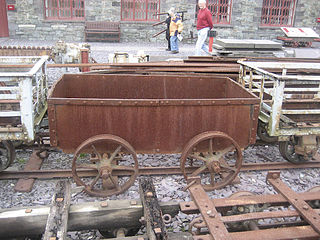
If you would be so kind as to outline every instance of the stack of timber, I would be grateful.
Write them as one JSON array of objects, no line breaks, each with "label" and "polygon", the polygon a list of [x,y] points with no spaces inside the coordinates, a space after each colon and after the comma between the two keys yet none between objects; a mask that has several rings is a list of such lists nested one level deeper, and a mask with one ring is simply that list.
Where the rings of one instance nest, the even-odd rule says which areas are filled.
[{"label": "stack of timber", "polygon": [[[230,79],[238,80],[239,75],[240,65],[236,62],[239,60],[284,62],[282,61],[290,62],[320,62],[320,59],[311,59],[307,58],[303,59],[293,58],[265,58],[255,57],[239,58],[211,56],[205,57],[192,56],[182,61],[169,61],[157,62],[135,63],[125,63],[109,64],[91,65],[90,69],[91,73],[108,74],[149,74],[178,74],[197,75],[199,74],[225,76],[232,78]],[[271,72],[277,73],[278,69],[267,69]],[[312,75],[319,72],[312,71]],[[292,71],[296,74],[296,70],[289,70]],[[309,68],[308,73],[311,72]]]}]

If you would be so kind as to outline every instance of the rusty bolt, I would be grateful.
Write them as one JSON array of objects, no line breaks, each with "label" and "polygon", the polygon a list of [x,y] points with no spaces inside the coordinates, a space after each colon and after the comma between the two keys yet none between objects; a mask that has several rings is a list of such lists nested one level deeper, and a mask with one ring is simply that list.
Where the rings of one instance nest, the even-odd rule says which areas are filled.
[{"label": "rusty bolt", "polygon": [[143,217],[142,216],[139,220],[139,221],[141,224],[145,224],[145,218]]},{"label": "rusty bolt", "polygon": [[63,202],[64,200],[64,198],[58,198],[57,197],[56,202]]},{"label": "rusty bolt", "polygon": [[162,232],[161,229],[162,228],[155,228],[154,230],[155,234],[160,234]]},{"label": "rusty bolt", "polygon": [[137,201],[133,200],[129,202],[131,203],[129,204],[133,205],[137,205]]},{"label": "rusty bolt", "polygon": [[181,101],[181,104],[184,104],[184,101]]},{"label": "rusty bolt", "polygon": [[160,152],[160,149],[156,149],[156,152]]},{"label": "rusty bolt", "polygon": [[122,101],[119,101],[120,106],[122,103]]},{"label": "rusty bolt", "polygon": [[244,212],[244,207],[240,206],[239,208],[238,206],[238,211],[240,212]]},{"label": "rusty bolt", "polygon": [[136,105],[139,103],[136,101],[133,103]]},{"label": "rusty bolt", "polygon": [[107,207],[108,205],[108,203],[106,202],[101,202],[100,205],[102,207]]},{"label": "rusty bolt", "polygon": [[304,210],[308,210],[309,208],[309,206],[308,205],[304,205],[303,208]]},{"label": "rusty bolt", "polygon": [[32,209],[27,209],[26,208],[25,213],[31,213],[32,211]]},{"label": "rusty bolt", "polygon": [[215,104],[215,101],[212,101],[213,104]]},{"label": "rusty bolt", "polygon": [[153,193],[151,192],[147,192],[146,195],[148,197],[153,197]]},{"label": "rusty bolt", "polygon": [[213,211],[209,210],[207,212],[208,215],[212,214],[212,212]]},{"label": "rusty bolt", "polygon": [[277,173],[273,173],[272,176],[273,179],[277,179],[278,178],[278,174]]},{"label": "rusty bolt", "polygon": [[105,101],[100,101],[100,104],[103,104],[104,102]]}]

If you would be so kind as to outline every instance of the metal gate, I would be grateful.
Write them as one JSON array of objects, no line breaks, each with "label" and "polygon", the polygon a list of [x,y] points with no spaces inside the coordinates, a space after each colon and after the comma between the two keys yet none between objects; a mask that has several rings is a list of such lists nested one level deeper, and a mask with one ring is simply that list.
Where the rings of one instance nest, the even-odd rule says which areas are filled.
[{"label": "metal gate", "polygon": [[8,25],[7,13],[6,6],[6,0],[0,0],[0,37],[7,37],[9,36]]}]

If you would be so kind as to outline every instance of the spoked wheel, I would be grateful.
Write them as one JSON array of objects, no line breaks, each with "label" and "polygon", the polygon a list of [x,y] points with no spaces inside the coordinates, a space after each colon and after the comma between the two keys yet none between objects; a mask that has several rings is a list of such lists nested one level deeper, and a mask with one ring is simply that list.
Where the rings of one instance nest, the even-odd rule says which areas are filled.
[{"label": "spoked wheel", "polygon": [[312,155],[311,157],[307,157],[296,153],[295,148],[296,142],[293,140],[289,140],[291,141],[280,141],[279,144],[279,149],[280,153],[284,159],[285,158],[288,161],[295,164],[302,163],[312,159]]},{"label": "spoked wheel", "polygon": [[[242,163],[242,153],[240,147],[231,137],[224,133],[216,131],[211,132],[205,132],[198,135],[193,138],[188,142],[183,151],[180,160],[180,167],[185,178],[199,176],[201,177],[201,184],[206,191],[209,191],[223,187],[227,185],[236,177],[240,170]],[[197,168],[190,174],[186,172],[186,167],[191,166]]]},{"label": "spoked wheel", "polygon": [[[121,193],[127,190],[134,182],[138,174],[138,163],[136,154],[132,146],[125,140],[117,136],[106,134],[92,137],[83,142],[77,149],[74,155],[72,166],[72,171],[73,177],[76,183],[85,187],[84,189],[88,194],[101,197],[105,197]],[[94,179],[90,181],[79,177],[79,169],[91,169],[97,172]],[[117,177],[117,171],[124,171],[126,176],[122,177]]]},{"label": "spoked wheel", "polygon": [[0,172],[4,170],[10,166],[13,162],[15,158],[15,148],[12,142],[10,141],[3,141],[1,142],[0,151]]},{"label": "spoked wheel", "polygon": [[257,135],[258,135],[261,140],[268,143],[272,143],[277,141],[278,139],[277,137],[273,137],[268,134],[267,129],[266,123],[263,122],[259,120],[258,123]]}]

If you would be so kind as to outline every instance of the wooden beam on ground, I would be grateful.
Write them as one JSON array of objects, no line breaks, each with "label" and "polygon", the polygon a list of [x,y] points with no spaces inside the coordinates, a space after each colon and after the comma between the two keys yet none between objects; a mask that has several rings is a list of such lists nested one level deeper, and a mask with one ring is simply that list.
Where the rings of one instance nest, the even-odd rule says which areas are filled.
[{"label": "wooden beam on ground", "polygon": [[[37,151],[34,151],[30,157],[30,158],[24,168],[25,171],[33,170],[37,170],[40,169],[43,161],[44,160],[37,155]],[[31,179],[19,179],[15,186],[14,190],[18,192],[30,192],[32,189],[35,179],[33,178],[29,178]]]},{"label": "wooden beam on ground", "polygon": [[[95,202],[76,204],[70,206],[68,224],[68,231],[79,231],[93,229],[100,229],[111,230],[125,227],[130,228],[139,228],[141,224],[140,224],[139,220],[143,215],[143,207],[140,200],[114,200],[116,201]],[[45,230],[47,220],[50,209],[50,206],[34,206],[32,207],[24,207],[8,209],[0,209],[0,236],[15,237],[22,236],[37,235],[42,234]],[[163,203],[159,202],[163,214],[169,214],[173,216],[177,215],[180,209],[178,202],[167,202]]]},{"label": "wooden beam on ground", "polygon": [[66,239],[68,219],[70,205],[71,199],[71,189],[70,182],[66,181],[59,181],[56,186],[56,191],[52,199],[52,204],[50,208],[49,216],[48,217],[44,235],[43,240],[64,240]]},{"label": "wooden beam on ground", "polygon": [[151,177],[144,177],[139,180],[139,186],[140,198],[142,202],[144,210],[144,216],[146,227],[148,238],[150,240],[159,240],[157,239],[167,240],[168,238],[165,225],[163,221],[163,217],[161,209],[159,204],[154,186]]}]

